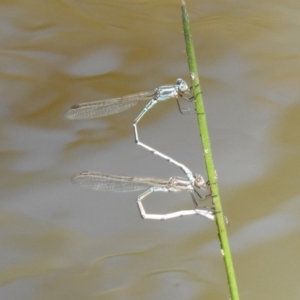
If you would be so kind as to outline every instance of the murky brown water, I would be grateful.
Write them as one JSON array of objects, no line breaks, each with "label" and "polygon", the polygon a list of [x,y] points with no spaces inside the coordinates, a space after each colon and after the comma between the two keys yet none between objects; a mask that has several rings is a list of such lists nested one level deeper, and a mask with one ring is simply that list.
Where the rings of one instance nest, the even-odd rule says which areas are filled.
[{"label": "murky brown water", "polygon": [[[88,121],[69,121],[62,118],[63,112],[72,104],[153,89],[161,84],[171,84],[179,77],[189,79],[181,23],[180,1],[111,1],[27,1],[1,2],[1,134],[2,156],[1,163],[2,183],[0,240],[1,244],[0,299],[228,299],[229,295],[214,223],[195,216],[161,222],[141,220],[135,203],[136,193],[110,194],[81,189],[69,183],[71,175],[82,170],[92,170],[115,174],[166,177],[181,175],[180,170],[134,145],[131,123],[144,105],[138,106],[119,115]],[[299,155],[300,73],[299,3],[295,1],[191,1],[187,1],[192,28],[224,210],[230,220],[229,233],[240,291],[242,299],[300,299],[299,269],[300,159]],[[190,167],[194,171],[204,172],[195,116],[180,116],[173,100],[158,106],[140,123],[140,135],[142,140]],[[147,199],[147,208],[153,211],[186,209],[193,207],[188,194],[166,195],[157,194]]]}]

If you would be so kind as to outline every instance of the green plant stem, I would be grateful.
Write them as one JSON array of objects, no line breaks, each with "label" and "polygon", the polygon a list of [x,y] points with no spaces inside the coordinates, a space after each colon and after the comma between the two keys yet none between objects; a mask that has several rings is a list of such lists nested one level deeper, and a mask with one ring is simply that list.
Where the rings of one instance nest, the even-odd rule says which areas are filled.
[{"label": "green plant stem", "polygon": [[184,34],[189,67],[194,95],[198,120],[200,135],[204,152],[204,158],[209,181],[210,183],[212,197],[214,206],[216,213],[216,222],[218,230],[218,234],[219,238],[226,270],[230,293],[232,300],[238,300],[239,298],[238,289],[233,264],[226,228],[226,224],[221,205],[216,173],[213,160],[208,129],[202,96],[194,48],[189,24],[189,20],[184,0],[182,0],[182,15]]}]

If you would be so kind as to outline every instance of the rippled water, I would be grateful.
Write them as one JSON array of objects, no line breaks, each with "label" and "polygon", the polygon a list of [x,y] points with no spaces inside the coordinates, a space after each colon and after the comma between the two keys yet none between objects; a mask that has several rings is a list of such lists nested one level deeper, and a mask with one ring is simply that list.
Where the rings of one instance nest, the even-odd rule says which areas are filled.
[{"label": "rippled water", "polygon": [[[27,1],[1,2],[1,42],[0,71],[2,171],[1,190],[1,299],[229,299],[228,289],[214,223],[199,217],[193,216],[161,222],[141,220],[137,209],[135,193],[113,194],[82,189],[70,183],[71,175],[83,169],[115,174],[166,177],[182,174],[178,169],[134,144],[131,124],[144,105],[111,117],[86,121],[69,121],[62,118],[65,109],[76,103],[119,96],[151,89],[163,84],[173,84],[178,76],[188,80],[188,71],[181,25],[180,1]],[[224,210],[230,221],[228,229],[242,299],[300,299],[299,274],[299,157],[300,67],[299,6],[296,1],[192,1],[187,1],[207,114]],[[158,105],[142,121],[140,127],[141,140],[180,161],[196,172],[204,173],[196,116],[181,116],[173,100]],[[169,211],[192,208],[189,194],[164,195],[156,194],[146,200],[147,209],[154,212]]]}]

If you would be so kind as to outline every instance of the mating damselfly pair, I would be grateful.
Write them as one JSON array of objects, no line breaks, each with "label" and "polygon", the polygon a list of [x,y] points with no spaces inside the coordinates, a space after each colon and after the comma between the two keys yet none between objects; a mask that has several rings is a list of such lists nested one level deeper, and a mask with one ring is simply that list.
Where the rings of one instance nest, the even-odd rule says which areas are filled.
[{"label": "mating damselfly pair", "polygon": [[[143,178],[126,176],[112,175],[96,172],[85,171],[73,176],[71,181],[81,186],[98,190],[120,192],[147,190],[137,197],[137,203],[142,217],[146,219],[151,219],[164,220],[181,216],[198,214],[213,220],[215,219],[215,213],[212,208],[199,205],[199,201],[204,200],[211,195],[201,196],[200,190],[210,190],[203,177],[199,174],[194,174],[183,164],[143,143],[139,140],[137,124],[148,111],[157,103],[173,98],[177,100],[178,107],[181,113],[189,112],[191,111],[181,109],[179,99],[183,99],[189,102],[193,100],[190,93],[190,89],[185,81],[179,78],[174,85],[161,86],[153,91],[149,92],[142,92],[122,97],[83,103],[74,105],[65,113],[65,117],[69,119],[89,119],[98,117],[102,117],[118,113],[132,107],[141,101],[148,100],[149,102],[133,122],[134,135],[136,144],[141,146],[146,149],[180,168],[185,174],[186,178],[178,177],[172,177],[168,180],[164,180],[156,178]],[[194,210],[189,210],[179,211],[167,214],[148,214],[145,210],[142,201],[153,192],[178,192],[185,191],[189,192],[195,205]]]}]

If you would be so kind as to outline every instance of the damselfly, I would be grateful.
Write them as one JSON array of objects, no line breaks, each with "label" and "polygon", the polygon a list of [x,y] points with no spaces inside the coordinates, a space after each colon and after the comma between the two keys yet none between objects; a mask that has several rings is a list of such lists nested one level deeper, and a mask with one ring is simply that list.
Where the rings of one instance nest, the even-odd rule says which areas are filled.
[{"label": "damselfly", "polygon": [[151,92],[142,92],[121,97],[77,104],[73,106],[65,113],[65,117],[69,119],[88,119],[105,116],[121,112],[135,105],[140,101],[144,100],[148,100],[149,102],[134,121],[133,124],[135,139],[136,143],[150,151],[150,152],[159,156],[174,164],[183,170],[189,180],[193,181],[193,174],[189,169],[182,164],[143,143],[139,139],[137,125],[142,118],[155,104],[172,98],[176,98],[179,109],[181,113],[189,112],[189,110],[181,110],[179,102],[179,97],[189,101],[193,99],[190,97],[188,98],[184,96],[189,95],[190,89],[185,81],[180,78],[176,80],[176,85],[171,85],[161,86]]},{"label": "damselfly", "polygon": [[[142,218],[147,219],[164,220],[189,215],[200,215],[212,220],[215,220],[215,213],[212,208],[199,205],[199,201],[204,200],[211,195],[202,196],[199,192],[199,190],[207,190],[207,186],[203,178],[200,174],[194,174],[191,180],[179,177],[172,177],[168,180],[153,178],[143,178],[126,176],[112,175],[96,172],[84,171],[72,177],[72,182],[84,187],[91,188],[97,190],[120,192],[138,191],[148,189],[137,197],[137,202]],[[148,214],[145,210],[142,201],[153,192],[178,192],[181,191],[185,191],[189,192],[195,205],[195,209],[189,210],[178,211],[166,214]]]}]

